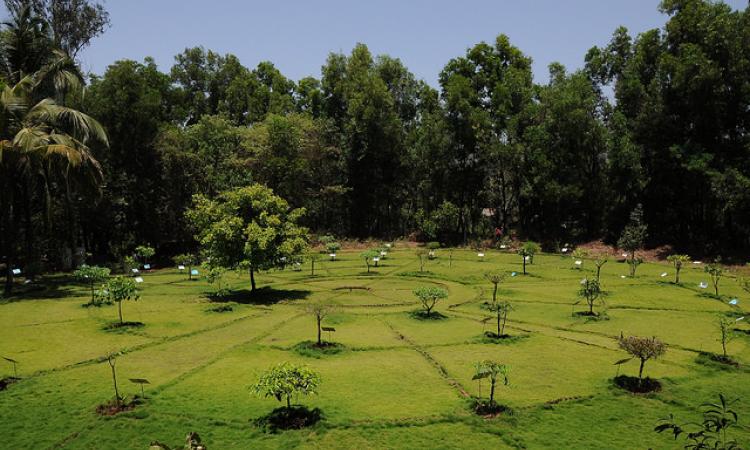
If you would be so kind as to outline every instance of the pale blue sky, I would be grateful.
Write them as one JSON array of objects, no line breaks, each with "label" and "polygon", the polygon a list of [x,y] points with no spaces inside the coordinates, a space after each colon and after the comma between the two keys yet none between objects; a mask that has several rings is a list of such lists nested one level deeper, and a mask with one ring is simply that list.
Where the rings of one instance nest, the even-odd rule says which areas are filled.
[{"label": "pale blue sky", "polygon": [[[435,85],[439,72],[450,58],[463,54],[468,47],[483,40],[490,42],[500,33],[508,34],[511,42],[533,58],[535,78],[539,82],[547,81],[547,64],[560,60],[569,70],[581,67],[585,53],[590,46],[606,44],[616,26],[625,25],[633,34],[663,25],[667,17],[657,12],[658,0],[466,0],[462,1],[394,0],[370,1],[340,0],[274,0],[254,1],[232,0],[107,0],[105,4],[111,14],[112,27],[81,55],[84,69],[100,74],[114,61],[125,58],[140,60],[152,55],[163,71],[169,71],[175,54],[187,47],[200,45],[222,53],[234,53],[247,67],[254,67],[259,61],[270,60],[287,76],[296,80],[308,75],[320,77],[320,67],[330,51],[349,52],[356,42],[366,43],[374,54],[384,53],[400,58],[417,77]],[[746,8],[747,0],[727,0],[733,8]]]}]

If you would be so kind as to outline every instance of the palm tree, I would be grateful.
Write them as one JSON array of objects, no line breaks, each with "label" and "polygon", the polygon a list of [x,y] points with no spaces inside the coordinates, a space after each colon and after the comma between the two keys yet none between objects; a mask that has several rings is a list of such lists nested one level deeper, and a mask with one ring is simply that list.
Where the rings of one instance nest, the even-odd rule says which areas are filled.
[{"label": "palm tree", "polygon": [[[60,178],[65,189],[68,225],[72,230],[73,220],[70,184],[72,179],[80,178],[98,186],[103,179],[101,167],[90,151],[89,142],[99,142],[108,146],[106,134],[102,126],[91,117],[65,104],[67,100],[73,100],[83,93],[83,78],[73,60],[63,52],[52,48],[48,24],[31,12],[30,8],[26,7],[16,11],[12,21],[3,24],[4,32],[0,46],[0,70],[4,78],[11,84],[2,88],[0,95],[0,174],[4,183],[0,187],[0,206],[2,210],[0,225],[4,232],[0,247],[6,257],[6,296],[12,291],[12,267],[15,262],[17,237],[15,233],[20,220],[20,208],[26,209],[26,242],[30,241],[30,216],[31,200],[30,189],[42,187],[45,206],[45,223],[49,223],[50,195],[50,178]],[[68,243],[74,248],[75,237],[72,232]]]}]

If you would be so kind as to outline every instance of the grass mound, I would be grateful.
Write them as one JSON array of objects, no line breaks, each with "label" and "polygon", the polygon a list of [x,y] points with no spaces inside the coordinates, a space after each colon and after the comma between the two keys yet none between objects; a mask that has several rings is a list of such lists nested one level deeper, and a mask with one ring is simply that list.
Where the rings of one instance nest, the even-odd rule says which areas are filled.
[{"label": "grass mound", "polygon": [[331,342],[323,341],[319,344],[314,341],[304,341],[294,345],[293,350],[301,356],[320,358],[324,356],[334,355],[342,352],[347,348],[342,344]]},{"label": "grass mound", "polygon": [[528,337],[528,335],[518,335],[502,334],[498,335],[497,333],[491,331],[487,331],[477,340],[482,343],[495,344],[509,344],[518,342]]},{"label": "grass mound", "polygon": [[344,285],[346,286],[341,286],[334,288],[333,287],[333,291],[337,291],[348,290],[350,293],[354,290],[360,290],[369,291],[372,289],[371,288],[364,286],[356,286]]},{"label": "grass mound", "polygon": [[586,311],[577,311],[572,313],[573,317],[585,319],[587,321],[596,321],[609,320],[609,316],[605,313],[601,313]]},{"label": "grass mound", "polygon": [[413,319],[426,321],[431,320],[443,320],[448,318],[448,316],[442,314],[434,311],[429,314],[423,310],[417,310],[409,312],[409,314]]},{"label": "grass mound", "polygon": [[103,329],[109,331],[125,330],[132,328],[140,328],[145,326],[145,324],[141,322],[133,321],[128,321],[124,322],[113,322],[106,325]]},{"label": "grass mound", "polygon": [[730,369],[739,368],[740,364],[729,356],[707,352],[700,352],[696,360],[697,363],[709,366],[719,367],[725,369]]},{"label": "grass mound", "polygon": [[5,390],[12,384],[20,380],[20,378],[12,377],[5,377],[7,378],[0,379],[0,391],[4,391]]},{"label": "grass mound", "polygon": [[234,310],[233,306],[230,304],[223,304],[219,305],[216,305],[211,307],[206,310],[208,312],[218,313],[231,312]]},{"label": "grass mound", "polygon": [[502,414],[511,414],[512,412],[508,406],[499,404],[496,402],[490,402],[486,399],[481,399],[473,398],[470,403],[471,409],[475,414],[486,417],[495,417]]},{"label": "grass mound", "polygon": [[271,413],[256,419],[252,421],[254,425],[267,432],[275,433],[281,430],[291,430],[300,429],[312,426],[321,421],[324,417],[321,410],[318,408],[310,409],[304,406],[293,406],[291,407],[282,407],[274,409]]},{"label": "grass mound", "polygon": [[641,379],[632,376],[620,375],[613,379],[615,385],[630,392],[640,394],[660,391],[662,387],[661,383],[657,380],[649,377]]},{"label": "grass mound", "polygon": [[123,399],[117,402],[114,398],[107,402],[99,405],[96,408],[97,414],[104,416],[114,416],[121,413],[134,410],[143,401],[136,397],[129,401]]}]

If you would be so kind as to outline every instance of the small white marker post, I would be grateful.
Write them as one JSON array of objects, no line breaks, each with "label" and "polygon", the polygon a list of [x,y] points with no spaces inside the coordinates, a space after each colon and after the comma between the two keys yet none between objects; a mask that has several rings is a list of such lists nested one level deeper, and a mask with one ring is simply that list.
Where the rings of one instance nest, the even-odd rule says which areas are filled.
[{"label": "small white marker post", "polygon": [[178,268],[179,271],[183,271],[185,270],[185,266],[183,265],[179,265]]},{"label": "small white marker post", "polygon": [[335,261],[336,259],[336,253],[331,253],[330,255],[329,253],[330,259],[331,261]]},{"label": "small white marker post", "polygon": [[141,277],[136,277],[135,280],[136,283],[143,283],[144,281],[145,280]]},{"label": "small white marker post", "polygon": [[199,275],[199,271],[196,269],[192,269],[191,271],[191,275]]},{"label": "small white marker post", "polygon": [[16,276],[20,275],[22,273],[21,269],[17,268],[16,268],[12,270],[13,275]]}]

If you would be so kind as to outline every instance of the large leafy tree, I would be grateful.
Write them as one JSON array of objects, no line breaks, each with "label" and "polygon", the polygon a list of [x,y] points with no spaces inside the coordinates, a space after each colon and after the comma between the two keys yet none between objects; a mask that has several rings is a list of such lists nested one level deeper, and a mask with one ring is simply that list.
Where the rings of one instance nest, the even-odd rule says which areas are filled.
[{"label": "large leafy tree", "polygon": [[252,290],[256,289],[255,274],[258,270],[266,270],[277,267],[283,267],[290,261],[301,256],[306,249],[308,240],[307,229],[297,224],[304,213],[304,209],[292,209],[285,200],[274,194],[272,190],[262,185],[255,184],[250,186],[225,191],[212,200],[202,195],[196,195],[194,199],[194,207],[187,212],[187,217],[196,231],[196,237],[206,256],[209,265],[231,269],[246,267],[250,273]]},{"label": "large leafy tree", "polygon": [[49,25],[55,46],[59,48],[72,57],[76,56],[81,50],[89,45],[94,38],[102,34],[110,24],[109,14],[100,2],[87,0],[4,0],[6,8],[13,13],[17,13],[26,7]]}]

